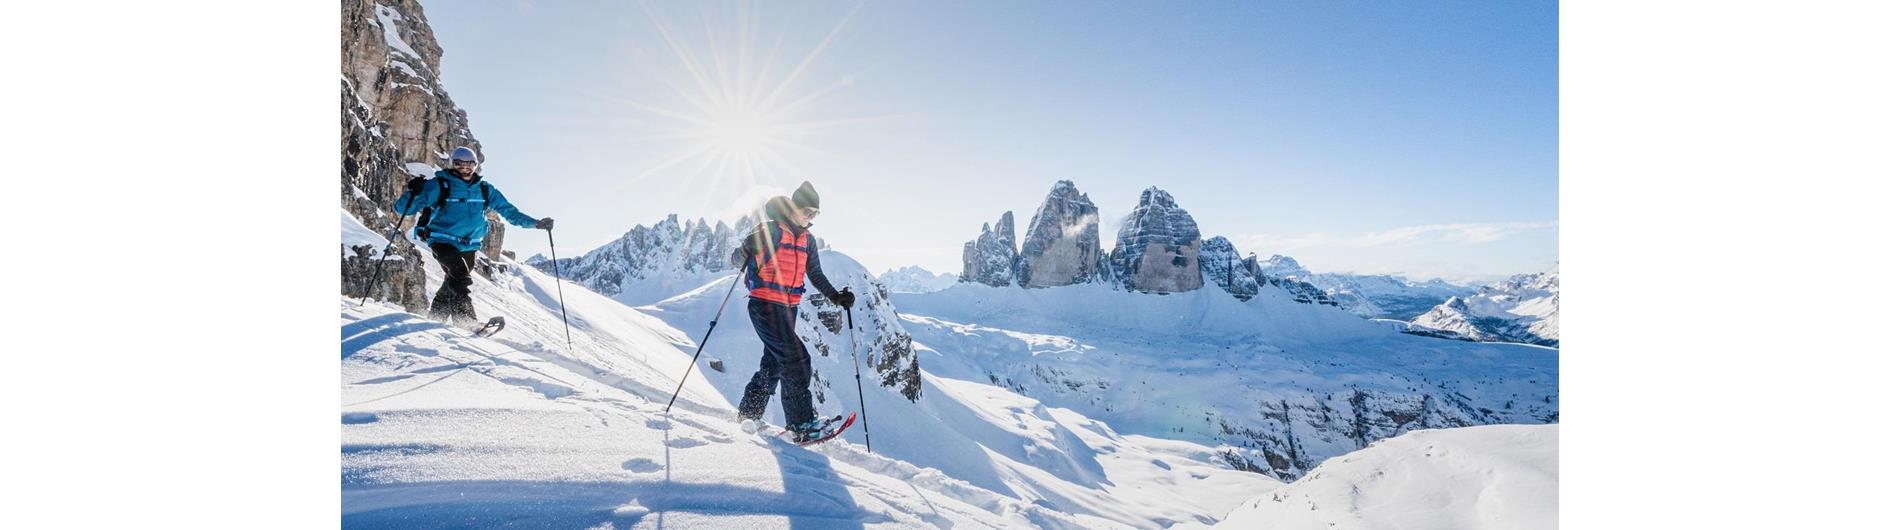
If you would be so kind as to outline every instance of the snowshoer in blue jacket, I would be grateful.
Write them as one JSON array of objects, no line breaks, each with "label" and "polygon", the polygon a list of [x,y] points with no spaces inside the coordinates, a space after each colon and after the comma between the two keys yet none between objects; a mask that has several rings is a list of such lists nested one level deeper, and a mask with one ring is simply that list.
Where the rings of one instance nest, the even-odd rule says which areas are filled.
[{"label": "snowshoer in blue jacket", "polygon": [[509,223],[522,228],[552,229],[553,218],[536,219],[522,213],[478,173],[479,161],[474,150],[467,147],[456,147],[450,157],[451,169],[437,171],[433,179],[413,178],[408,182],[406,192],[396,200],[399,215],[408,215],[427,210],[417,222],[416,235],[427,242],[435,259],[443,269],[446,278],[432,299],[430,317],[457,324],[477,322],[470,293],[476,256],[488,231],[486,212],[494,209]]}]

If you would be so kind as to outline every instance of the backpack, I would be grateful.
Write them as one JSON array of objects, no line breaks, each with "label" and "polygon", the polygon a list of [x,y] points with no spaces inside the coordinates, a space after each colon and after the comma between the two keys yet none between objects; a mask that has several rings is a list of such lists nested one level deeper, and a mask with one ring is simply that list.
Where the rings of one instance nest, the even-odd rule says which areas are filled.
[{"label": "backpack", "polygon": [[[434,179],[439,183],[439,191],[437,200],[434,206],[422,208],[416,224],[415,233],[418,238],[424,241],[428,241],[432,231],[429,227],[432,221],[434,211],[438,210],[446,205],[450,187],[446,177],[438,177]],[[490,185],[485,181],[479,183],[482,197],[482,204],[484,212],[488,207]]]}]

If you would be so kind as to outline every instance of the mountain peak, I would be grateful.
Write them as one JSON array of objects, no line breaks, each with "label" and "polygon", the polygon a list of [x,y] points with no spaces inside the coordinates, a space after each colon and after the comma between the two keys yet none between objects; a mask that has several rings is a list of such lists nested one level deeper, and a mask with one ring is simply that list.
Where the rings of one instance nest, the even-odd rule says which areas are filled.
[{"label": "mountain peak", "polygon": [[1147,292],[1183,292],[1200,288],[1203,283],[1200,269],[1201,233],[1191,215],[1177,204],[1171,195],[1157,187],[1150,187],[1142,192],[1136,209],[1123,219],[1114,248],[1109,255],[1111,266],[1127,288]]},{"label": "mountain peak", "polygon": [[1262,264],[1262,268],[1269,276],[1279,278],[1307,278],[1313,274],[1293,258],[1284,255],[1274,254],[1266,259]]},{"label": "mountain peak", "polygon": [[1080,192],[1070,180],[1060,180],[1052,188],[1042,205],[1038,207],[1028,224],[1014,269],[1016,284],[1026,287],[1049,287],[1084,283],[1096,278],[1102,254],[1099,239],[1099,211],[1086,194]]}]

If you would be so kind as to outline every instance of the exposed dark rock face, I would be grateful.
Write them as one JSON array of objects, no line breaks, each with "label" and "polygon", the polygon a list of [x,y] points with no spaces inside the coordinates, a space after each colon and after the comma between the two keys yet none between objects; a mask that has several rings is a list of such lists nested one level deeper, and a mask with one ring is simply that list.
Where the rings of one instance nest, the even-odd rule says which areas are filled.
[{"label": "exposed dark rock face", "polygon": [[[864,358],[859,359],[870,374],[868,378],[880,386],[894,390],[913,403],[921,399],[921,376],[911,334],[903,328],[893,305],[889,302],[890,292],[882,284],[874,283],[868,275],[862,281],[875,287],[860,295],[858,307],[853,308],[858,333],[868,341],[863,352]],[[807,296],[802,301],[801,319],[814,319],[825,330],[833,334],[854,333],[845,328],[847,319],[843,308],[826,300],[821,296]],[[848,355],[849,341],[823,335],[801,335],[816,355]],[[814,391],[819,399],[832,386],[815,373]],[[851,390],[837,389],[846,393]]]},{"label": "exposed dark rock face", "polygon": [[1246,300],[1258,294],[1261,285],[1269,283],[1258,265],[1257,256],[1251,254],[1242,259],[1229,240],[1222,236],[1216,236],[1203,242],[1200,248],[1200,256],[1199,260],[1201,273],[1205,280],[1220,287],[1239,299]]},{"label": "exposed dark rock face", "polygon": [[1178,206],[1172,196],[1159,188],[1152,187],[1143,191],[1136,209],[1123,220],[1114,249],[1109,255],[1110,266],[1127,289],[1153,293],[1168,293],[1189,291],[1201,288],[1203,282],[1200,263],[1202,243],[1198,226],[1186,210]]},{"label": "exposed dark rock face", "polygon": [[963,253],[963,269],[959,281],[980,283],[992,286],[1008,286],[1014,283],[1016,275],[1015,268],[1018,254],[1015,242],[1013,212],[1006,211],[993,227],[986,223],[977,239],[965,243]]},{"label": "exposed dark rock face", "polygon": [[[400,220],[393,213],[395,199],[410,176],[431,174],[455,146],[467,145],[480,151],[480,144],[470,133],[466,114],[453,104],[438,77],[441,52],[416,0],[391,0],[385,5],[363,0],[341,1],[341,206],[379,236],[387,236]],[[378,249],[346,249],[342,267],[344,294],[360,295],[367,286],[374,298],[396,302],[411,311],[426,312],[425,255],[402,238],[385,258]],[[503,232],[491,216],[491,230],[482,253],[491,260],[497,259]],[[377,259],[386,259],[381,278],[371,285]]]},{"label": "exposed dark rock face", "polygon": [[1099,238],[1099,211],[1087,195],[1080,192],[1071,181],[1061,180],[1054,185],[1042,205],[1038,207],[1027,228],[1015,268],[1017,285],[1034,288],[1070,285],[1088,282],[1098,278],[1102,253]]}]

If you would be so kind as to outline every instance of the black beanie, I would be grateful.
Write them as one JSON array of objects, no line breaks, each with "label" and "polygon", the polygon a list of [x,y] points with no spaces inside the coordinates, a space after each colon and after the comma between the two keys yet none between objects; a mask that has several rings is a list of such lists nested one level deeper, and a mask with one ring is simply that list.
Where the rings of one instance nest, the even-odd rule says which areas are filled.
[{"label": "black beanie", "polygon": [[792,195],[792,200],[798,207],[819,208],[820,201],[817,193],[809,181],[805,181]]}]

